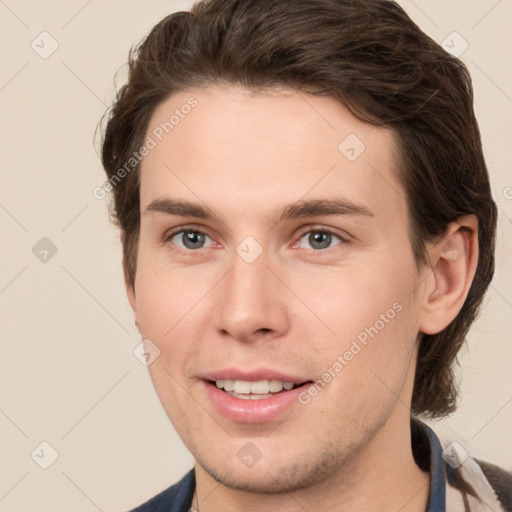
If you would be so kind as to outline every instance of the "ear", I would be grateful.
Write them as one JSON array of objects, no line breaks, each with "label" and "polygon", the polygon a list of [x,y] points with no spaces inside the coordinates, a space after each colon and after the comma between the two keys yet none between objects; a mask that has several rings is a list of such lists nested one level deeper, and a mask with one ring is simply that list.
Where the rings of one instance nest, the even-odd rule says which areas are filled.
[{"label": "ear", "polygon": [[138,322],[137,311],[136,299],[135,288],[135,284],[132,284],[128,276],[126,265],[123,262],[123,267],[125,287],[127,295],[128,300],[134,317],[134,321],[139,333],[141,333],[141,329]]},{"label": "ear", "polygon": [[[140,334],[141,333],[141,329],[138,322],[136,301],[135,282],[132,283],[129,274],[128,269],[127,254],[125,249],[126,239],[126,234],[122,229],[120,233],[120,238],[121,244],[123,248],[123,257],[122,264],[125,287],[127,295],[128,300],[134,317],[134,322]],[[128,248],[128,252],[130,252],[130,248]]]},{"label": "ear", "polygon": [[419,332],[427,334],[435,334],[446,328],[459,312],[463,305],[468,293],[476,271],[478,260],[478,220],[474,214],[461,216],[456,222],[450,223],[441,240],[431,246],[428,250],[431,270],[426,280],[425,292],[419,322]]}]

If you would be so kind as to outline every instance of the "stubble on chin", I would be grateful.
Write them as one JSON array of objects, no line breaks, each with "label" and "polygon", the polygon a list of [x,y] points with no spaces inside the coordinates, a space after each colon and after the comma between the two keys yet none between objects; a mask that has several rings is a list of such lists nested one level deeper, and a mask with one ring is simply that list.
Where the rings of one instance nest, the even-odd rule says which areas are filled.
[{"label": "stubble on chin", "polygon": [[[357,447],[352,447],[342,451],[336,446],[324,445],[314,450],[286,457],[290,462],[278,464],[273,461],[267,465],[264,460],[266,454],[262,453],[262,457],[253,468],[245,468],[236,456],[232,461],[225,461],[221,464],[212,464],[201,457],[196,458],[196,462],[217,482],[226,487],[235,490],[258,494],[280,494],[291,493],[330,480],[334,477],[341,482],[346,482],[345,478],[338,478],[345,473],[344,469],[354,457]],[[284,458],[274,452],[273,457],[283,460]],[[346,475],[351,474],[347,467]]]}]

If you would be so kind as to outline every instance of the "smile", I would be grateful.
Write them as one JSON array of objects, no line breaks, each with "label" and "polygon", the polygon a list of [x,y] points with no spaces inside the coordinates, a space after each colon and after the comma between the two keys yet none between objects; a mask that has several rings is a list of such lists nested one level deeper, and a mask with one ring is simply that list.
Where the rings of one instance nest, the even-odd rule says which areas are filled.
[{"label": "smile", "polygon": [[273,379],[271,380],[267,379],[258,381],[251,381],[223,379],[219,379],[214,382],[218,388],[224,390],[232,397],[240,399],[250,399],[255,400],[269,398],[274,394],[279,393],[283,390],[289,391],[295,387],[294,382],[285,382]]},{"label": "smile", "polygon": [[230,370],[219,372],[202,379],[203,388],[207,398],[221,416],[237,423],[263,423],[286,418],[294,408],[299,405],[298,396],[302,390],[313,382],[273,372],[262,371],[244,374],[243,372]]}]

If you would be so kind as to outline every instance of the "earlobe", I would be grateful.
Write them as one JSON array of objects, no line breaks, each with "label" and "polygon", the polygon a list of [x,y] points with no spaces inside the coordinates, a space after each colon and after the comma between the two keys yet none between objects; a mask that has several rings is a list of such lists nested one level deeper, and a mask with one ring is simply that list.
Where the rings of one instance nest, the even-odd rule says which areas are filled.
[{"label": "earlobe", "polygon": [[431,273],[428,280],[431,284],[423,302],[419,328],[420,332],[427,334],[435,334],[443,330],[456,316],[462,307],[466,298],[475,274],[478,260],[478,222],[475,215],[465,215],[449,225],[442,239],[428,250],[431,263]]}]

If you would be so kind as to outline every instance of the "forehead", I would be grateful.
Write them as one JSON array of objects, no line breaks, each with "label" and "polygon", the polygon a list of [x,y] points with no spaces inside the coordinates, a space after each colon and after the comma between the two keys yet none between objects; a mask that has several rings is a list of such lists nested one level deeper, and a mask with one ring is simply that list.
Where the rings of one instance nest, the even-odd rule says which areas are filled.
[{"label": "forehead", "polygon": [[141,167],[141,208],[156,198],[166,195],[203,201],[214,208],[222,208],[235,215],[240,213],[240,207],[254,214],[272,204],[285,204],[304,198],[325,198],[340,195],[364,204],[371,204],[375,211],[403,200],[403,192],[397,180],[394,136],[390,130],[370,125],[359,120],[334,98],[309,95],[292,90],[257,93],[239,88],[216,87],[205,90],[193,89],[172,95],[156,109],[150,121],[146,136],[152,139],[154,146],[144,158]]}]

